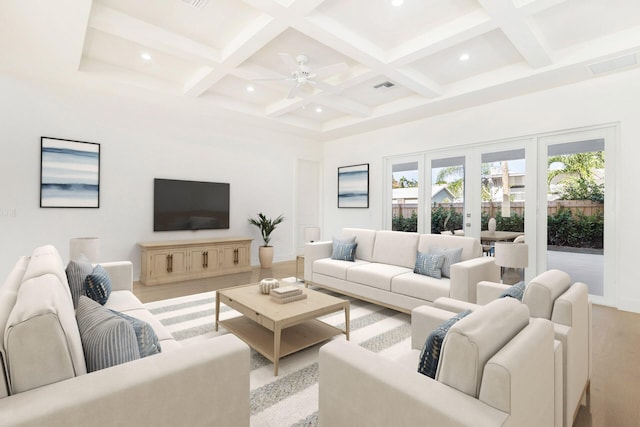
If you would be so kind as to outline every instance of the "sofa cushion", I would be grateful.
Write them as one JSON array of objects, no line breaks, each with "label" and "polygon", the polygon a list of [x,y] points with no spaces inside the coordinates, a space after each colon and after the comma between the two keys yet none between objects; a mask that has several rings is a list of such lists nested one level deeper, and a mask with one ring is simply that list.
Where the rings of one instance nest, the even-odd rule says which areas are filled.
[{"label": "sofa cushion", "polygon": [[4,342],[4,332],[10,314],[17,300],[18,291],[29,262],[29,257],[24,256],[19,258],[0,289],[0,398],[6,397],[9,393],[9,384],[8,380]]},{"label": "sofa cushion", "polygon": [[127,312],[133,310],[144,309],[144,305],[140,301],[132,292],[128,291],[112,291],[111,295],[104,306],[109,309],[121,312]]},{"label": "sofa cushion", "polygon": [[472,310],[464,310],[449,319],[437,327],[427,338],[421,352],[418,367],[418,372],[431,378],[435,378],[441,351],[443,341],[449,330],[456,322],[470,314]]},{"label": "sofa cushion", "polygon": [[79,260],[71,260],[67,266],[66,273],[71,293],[74,308],[77,308],[77,303],[80,296],[85,294],[85,278],[92,273],[93,267],[88,260],[77,259]]},{"label": "sofa cushion", "polygon": [[81,295],[79,299],[76,314],[87,366],[87,371],[91,372],[139,359],[140,355],[138,344],[134,328],[128,321],[91,299]]},{"label": "sofa cushion", "polygon": [[441,270],[444,260],[444,255],[427,254],[420,252],[418,252],[416,257],[415,266],[413,271],[414,273],[429,276],[438,279],[442,278]]},{"label": "sofa cushion", "polygon": [[487,361],[498,351],[503,347],[529,323],[529,311],[525,305],[512,298],[501,298],[493,301],[486,305],[481,307],[452,326],[444,341],[441,359],[436,376],[437,380],[473,397],[478,397],[484,367]]},{"label": "sofa cushion", "polygon": [[109,310],[113,313],[121,317],[129,322],[133,328],[136,336],[139,352],[141,358],[160,353],[161,351],[161,345],[159,344],[157,336],[150,324],[144,321],[117,311]]},{"label": "sofa cushion", "polygon": [[408,268],[391,265],[376,263],[369,263],[353,267],[347,270],[347,275],[346,280],[357,283],[388,291],[391,291],[391,283],[393,278],[398,275],[412,271]]},{"label": "sofa cushion", "polygon": [[525,291],[526,285],[524,281],[520,281],[506,289],[503,293],[499,295],[499,298],[508,297],[514,298],[518,300],[518,301],[522,301],[523,296]]},{"label": "sofa cushion", "polygon": [[384,230],[376,232],[375,242],[373,252],[373,262],[399,266],[409,268],[414,268],[416,257],[419,235],[415,233]]},{"label": "sofa cushion", "polygon": [[[87,373],[80,336],[74,314],[74,310],[67,283],[60,283],[59,274],[43,274],[25,281],[20,286],[17,299],[9,317],[4,335],[8,369],[12,393],[18,393]],[[64,269],[60,265],[59,269],[64,276]]]},{"label": "sofa cushion", "polygon": [[355,243],[359,243],[356,251],[356,259],[360,259],[371,262],[376,234],[375,230],[352,228],[344,228],[342,231],[342,237],[355,237]]},{"label": "sofa cushion", "polygon": [[391,287],[392,292],[426,301],[434,301],[440,297],[449,297],[450,280],[446,278],[437,279],[429,276],[408,272],[408,273],[395,276],[392,280]]},{"label": "sofa cushion", "polygon": [[464,236],[460,236],[436,234],[421,234],[420,236],[417,250],[423,252],[428,253],[433,249],[437,248],[442,249],[452,249],[463,248],[460,261],[464,261],[482,256],[482,248],[479,239]]},{"label": "sofa cushion", "polygon": [[565,272],[553,269],[544,272],[532,279],[527,286],[522,300],[529,308],[531,317],[551,319],[554,304],[556,299],[568,289],[571,283],[569,275]]},{"label": "sofa cushion", "polygon": [[111,293],[112,285],[108,274],[102,266],[98,264],[93,270],[85,279],[84,285],[85,295],[102,305],[106,303]]},{"label": "sofa cushion", "polygon": [[431,248],[429,254],[440,254],[444,256],[444,260],[441,268],[442,276],[449,278],[451,277],[450,266],[461,261],[461,256],[463,249],[461,248],[448,249],[444,248]]},{"label": "sofa cushion", "polygon": [[358,245],[357,243],[352,243],[334,242],[333,251],[330,259],[354,262],[355,260],[356,249]]},{"label": "sofa cushion", "polygon": [[329,258],[323,258],[315,261],[313,264],[313,268],[314,274],[320,274],[344,280],[347,278],[347,271],[351,268],[369,263],[369,262],[357,259],[353,262],[336,260]]}]

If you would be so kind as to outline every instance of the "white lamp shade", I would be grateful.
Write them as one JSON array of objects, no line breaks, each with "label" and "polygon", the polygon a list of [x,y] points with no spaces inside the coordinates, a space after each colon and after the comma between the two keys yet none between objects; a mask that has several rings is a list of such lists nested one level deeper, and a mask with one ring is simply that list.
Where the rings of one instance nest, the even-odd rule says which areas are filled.
[{"label": "white lamp shade", "polygon": [[304,230],[304,241],[307,242],[311,242],[318,241],[320,238],[320,228],[318,227],[305,227]]},{"label": "white lamp shade", "polygon": [[495,264],[502,267],[515,268],[526,268],[528,265],[528,245],[523,243],[505,242],[495,242]]},{"label": "white lamp shade", "polygon": [[69,252],[70,260],[75,260],[84,257],[90,262],[94,263],[98,262],[99,254],[99,237],[82,237],[80,238],[71,238],[69,245]]}]

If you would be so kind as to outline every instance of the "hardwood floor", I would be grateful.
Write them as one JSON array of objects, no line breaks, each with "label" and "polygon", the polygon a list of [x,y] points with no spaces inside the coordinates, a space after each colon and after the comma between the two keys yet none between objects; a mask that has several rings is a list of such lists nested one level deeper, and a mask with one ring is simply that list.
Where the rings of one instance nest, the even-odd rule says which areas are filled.
[{"label": "hardwood floor", "polygon": [[[581,406],[573,427],[640,427],[640,314],[626,312],[608,307],[594,305],[592,317],[593,340],[592,349],[592,370],[590,406]],[[160,285],[147,287],[135,282],[134,292],[142,302],[148,302],[209,291],[231,286],[255,282],[268,277],[282,278],[295,276],[296,270],[294,261],[273,264],[272,269],[262,269],[255,267],[250,272],[175,284]],[[299,274],[302,274],[302,263]]]}]

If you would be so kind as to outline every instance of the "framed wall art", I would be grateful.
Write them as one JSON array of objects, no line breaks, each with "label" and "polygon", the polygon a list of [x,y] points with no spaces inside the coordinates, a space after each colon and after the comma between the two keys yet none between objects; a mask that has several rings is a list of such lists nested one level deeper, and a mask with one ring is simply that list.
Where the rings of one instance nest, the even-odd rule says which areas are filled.
[{"label": "framed wall art", "polygon": [[69,140],[45,137],[41,137],[41,171],[40,194],[40,208],[99,208],[100,178],[100,144],[96,143]]},{"label": "framed wall art", "polygon": [[338,168],[338,208],[369,208],[369,164],[354,165],[341,167]]}]

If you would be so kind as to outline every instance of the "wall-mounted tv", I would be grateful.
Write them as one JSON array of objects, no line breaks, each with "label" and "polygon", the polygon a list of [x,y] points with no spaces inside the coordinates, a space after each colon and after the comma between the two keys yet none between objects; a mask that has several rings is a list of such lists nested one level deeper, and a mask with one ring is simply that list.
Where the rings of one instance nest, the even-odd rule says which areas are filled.
[{"label": "wall-mounted tv", "polygon": [[155,178],[154,183],[154,231],[194,230],[209,229],[229,229],[230,184],[226,183],[205,182],[165,179]]}]

